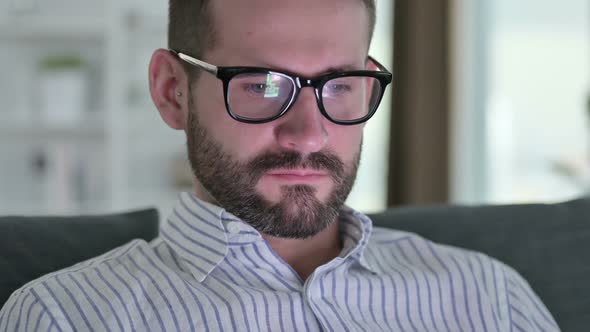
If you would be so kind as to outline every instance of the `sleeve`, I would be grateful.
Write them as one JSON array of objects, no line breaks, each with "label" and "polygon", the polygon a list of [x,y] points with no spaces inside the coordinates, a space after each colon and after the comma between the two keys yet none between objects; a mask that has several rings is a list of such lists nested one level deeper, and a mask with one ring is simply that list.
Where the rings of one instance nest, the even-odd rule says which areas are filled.
[{"label": "sleeve", "polygon": [[524,278],[513,269],[504,265],[504,272],[506,291],[507,306],[509,323],[513,331],[560,331],[559,327],[549,311]]},{"label": "sleeve", "polygon": [[43,305],[39,299],[29,291],[23,291],[19,290],[14,293],[4,305],[0,311],[0,331],[13,331],[17,332],[34,331],[51,331],[58,327],[55,321],[51,315]]}]

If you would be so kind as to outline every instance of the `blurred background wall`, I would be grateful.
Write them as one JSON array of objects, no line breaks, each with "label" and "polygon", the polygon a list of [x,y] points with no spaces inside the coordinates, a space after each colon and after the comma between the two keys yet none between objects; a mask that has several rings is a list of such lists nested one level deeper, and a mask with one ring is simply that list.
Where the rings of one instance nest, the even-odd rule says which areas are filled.
[{"label": "blurred background wall", "polygon": [[[379,111],[366,127],[364,148],[357,183],[347,203],[368,213],[393,205],[441,203],[494,203],[563,200],[584,194],[590,186],[590,144],[587,102],[590,91],[590,3],[586,0],[397,0],[378,0],[378,25],[370,53],[394,72],[394,82]],[[148,95],[147,66],[153,49],[166,46],[166,1],[140,0],[1,0],[0,9],[0,214],[65,214],[110,212],[155,205],[166,215],[179,191],[190,190],[190,176],[185,155],[184,134],[169,129],[160,119]]]},{"label": "blurred background wall", "polygon": [[498,203],[542,201],[549,202],[568,199],[587,193],[590,187],[590,112],[588,104],[590,93],[590,2],[586,0],[557,1],[553,0],[450,0],[422,1],[400,0],[395,2],[394,39],[394,84],[390,144],[391,146],[388,205],[450,202],[457,203]]}]

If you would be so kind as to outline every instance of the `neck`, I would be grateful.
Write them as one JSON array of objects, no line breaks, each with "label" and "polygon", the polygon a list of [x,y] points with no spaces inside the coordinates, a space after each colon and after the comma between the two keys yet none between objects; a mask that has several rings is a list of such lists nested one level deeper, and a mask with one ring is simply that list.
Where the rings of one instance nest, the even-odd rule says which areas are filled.
[{"label": "neck", "polygon": [[303,280],[306,280],[316,268],[330,261],[339,255],[342,249],[342,246],[339,234],[339,224],[336,220],[324,230],[312,237],[304,239],[287,239],[274,237],[264,234],[262,236],[269,244],[274,251],[288,264],[296,271]]}]

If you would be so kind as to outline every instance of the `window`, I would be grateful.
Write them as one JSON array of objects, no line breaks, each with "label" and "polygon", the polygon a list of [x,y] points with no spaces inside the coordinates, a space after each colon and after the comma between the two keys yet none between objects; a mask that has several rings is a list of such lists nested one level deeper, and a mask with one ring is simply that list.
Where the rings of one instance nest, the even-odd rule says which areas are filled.
[{"label": "window", "polygon": [[525,0],[465,1],[457,1],[452,15],[455,20],[453,31],[453,104],[454,114],[453,161],[453,200],[460,202],[490,202],[494,203],[540,201],[558,201],[575,197],[587,192],[590,185],[590,113],[588,102],[590,94],[590,3],[585,0],[560,1],[556,0]]}]

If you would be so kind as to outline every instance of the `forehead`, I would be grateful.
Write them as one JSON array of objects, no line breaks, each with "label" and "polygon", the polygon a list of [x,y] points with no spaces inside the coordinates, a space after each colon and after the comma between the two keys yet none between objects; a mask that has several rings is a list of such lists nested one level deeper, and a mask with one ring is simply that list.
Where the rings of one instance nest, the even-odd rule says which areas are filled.
[{"label": "forehead", "polygon": [[[362,0],[212,0],[211,14],[215,28],[215,46],[210,52],[213,61],[220,65],[240,65],[258,65],[281,66],[287,62],[290,70],[314,72],[314,64],[319,71],[324,62],[331,61],[333,65],[353,65],[357,62],[363,62],[367,54],[369,29],[368,15]],[[302,65],[306,68],[293,68]]]}]

